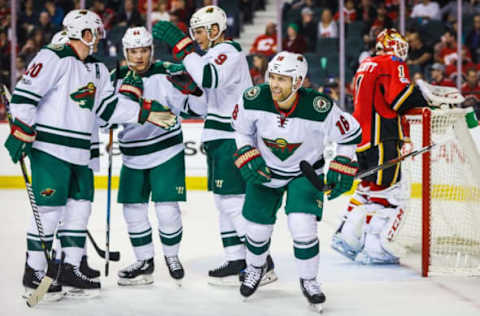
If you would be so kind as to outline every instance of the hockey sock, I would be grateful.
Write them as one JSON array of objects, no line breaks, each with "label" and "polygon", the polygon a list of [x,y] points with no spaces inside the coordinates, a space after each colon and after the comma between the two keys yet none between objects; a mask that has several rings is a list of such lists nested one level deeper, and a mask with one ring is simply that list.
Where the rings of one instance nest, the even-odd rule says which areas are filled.
[{"label": "hockey sock", "polygon": [[270,240],[273,230],[273,225],[258,224],[250,221],[246,221],[246,260],[248,265],[252,265],[256,267],[262,267],[266,262],[266,258],[269,252]]},{"label": "hockey sock", "polygon": [[[35,270],[45,270],[47,265],[46,259],[41,245],[41,241],[33,215],[30,217],[30,223],[27,232],[27,244],[28,258],[26,263]],[[42,239],[45,243],[48,251],[51,249],[55,230],[62,212],[64,206],[38,206],[39,213],[44,235]]]},{"label": "hockey sock", "polygon": [[315,215],[303,213],[290,213],[287,218],[289,229],[291,233],[293,241],[294,255],[298,272],[300,278],[305,279],[312,279],[317,277],[319,264],[319,241],[317,235],[317,223]]},{"label": "hockey sock", "polygon": [[127,203],[123,205],[123,212],[132,246],[137,260],[146,260],[154,257],[154,250],[152,240],[152,231],[148,217],[148,203]]},{"label": "hockey sock", "polygon": [[222,195],[214,194],[215,203],[219,212],[219,223],[223,247],[225,252],[226,260],[229,261],[237,260],[245,258],[245,248],[244,244],[245,236],[245,220],[241,213],[244,199],[244,195]]},{"label": "hockey sock", "polygon": [[154,204],[157,216],[160,239],[163,247],[163,251],[164,255],[168,257],[177,255],[179,250],[183,230],[182,223],[181,214],[179,206],[177,202],[158,202]]},{"label": "hockey sock", "polygon": [[64,214],[62,227],[57,231],[61,242],[62,250],[65,254],[65,262],[75,266],[79,266],[83,252],[83,250],[86,240],[86,229],[91,211],[91,202],[87,200],[80,200],[68,199]]}]

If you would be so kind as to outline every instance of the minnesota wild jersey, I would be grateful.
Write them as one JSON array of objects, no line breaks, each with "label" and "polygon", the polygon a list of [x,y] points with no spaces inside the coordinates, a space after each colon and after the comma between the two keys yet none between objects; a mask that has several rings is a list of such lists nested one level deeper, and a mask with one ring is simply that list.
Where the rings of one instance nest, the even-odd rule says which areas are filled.
[{"label": "minnesota wild jersey", "polygon": [[231,41],[225,41],[214,46],[207,51],[205,55],[201,56],[193,52],[184,58],[183,63],[187,70],[198,85],[204,88],[207,95],[208,103],[208,113],[206,118],[202,135],[202,142],[218,139],[234,139],[234,134],[231,125],[231,114],[238,99],[242,94],[244,90],[252,86],[252,82],[249,71],[247,60],[238,43]]},{"label": "minnesota wild jersey", "polygon": [[246,145],[250,145],[258,149],[272,172],[272,181],[264,184],[270,187],[279,187],[285,185],[288,181],[301,174],[299,167],[300,161],[305,160],[312,164],[322,159],[325,140],[337,143],[337,155],[342,155],[355,159],[355,145],[361,141],[361,129],[358,122],[349,114],[340,110],[329,96],[310,89],[300,88],[294,104],[288,112],[281,111],[272,99],[268,84],[262,84],[250,88],[246,90],[232,113],[232,124],[236,133],[235,137],[238,148]]},{"label": "minnesota wild jersey", "polygon": [[[168,131],[152,124],[148,122],[142,125],[136,124],[123,124],[123,130],[119,132],[118,137],[123,162],[127,167],[135,169],[148,169],[160,165],[176,155],[184,149],[183,139],[181,127],[179,119],[175,127]],[[163,105],[167,106],[178,116],[180,112],[189,113],[193,112],[199,115],[204,115],[206,112],[206,100],[205,96],[198,97],[183,94],[167,80],[167,73],[161,61],[153,64],[146,73],[140,74],[143,82],[143,97],[155,100]],[[120,69],[118,76],[119,78],[117,85],[118,89],[129,68],[125,66]],[[117,75],[113,72],[112,79]]]},{"label": "minnesota wild jersey", "polygon": [[117,98],[110,80],[109,73],[105,65],[90,57],[84,61],[80,60],[73,48],[68,45],[50,45],[42,48],[31,62],[22,78],[15,88],[11,103],[14,117],[35,128],[36,136],[33,147],[68,162],[79,165],[88,165],[91,157],[91,149],[96,149],[92,144],[92,134],[99,118],[102,122],[116,123],[137,121],[140,108],[138,104],[126,98]]}]

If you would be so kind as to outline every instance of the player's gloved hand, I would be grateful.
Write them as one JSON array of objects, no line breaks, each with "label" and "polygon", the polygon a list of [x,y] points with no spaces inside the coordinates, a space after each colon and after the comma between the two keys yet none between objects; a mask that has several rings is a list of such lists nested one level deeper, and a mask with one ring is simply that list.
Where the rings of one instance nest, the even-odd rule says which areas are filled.
[{"label": "player's gloved hand", "polygon": [[24,155],[30,154],[32,144],[35,139],[36,133],[32,127],[17,119],[16,118],[11,127],[11,132],[4,144],[10,155],[13,162],[15,163],[19,161]]},{"label": "player's gloved hand", "polygon": [[141,124],[145,123],[147,121],[153,124],[168,130],[174,127],[177,123],[177,116],[171,112],[169,108],[165,106],[154,100],[141,99],[140,102],[141,109],[140,109],[138,122]]},{"label": "player's gloved hand", "polygon": [[354,178],[357,172],[359,167],[358,162],[354,161],[347,157],[341,156],[336,156],[330,163],[329,169],[327,173],[327,184],[333,184],[335,188],[333,188],[328,196],[328,200],[331,200],[350,190],[353,184]]},{"label": "player's gloved hand", "polygon": [[172,23],[168,21],[158,21],[154,26],[152,32],[154,38],[159,39],[164,41],[173,48],[173,57],[177,60],[183,60],[184,57],[194,51],[193,43],[192,39],[184,34],[179,28]]},{"label": "player's gloved hand", "polygon": [[182,64],[173,63],[169,62],[162,62],[163,67],[164,67],[167,74],[172,76],[176,75],[180,75],[184,73],[186,70],[185,71],[185,66]]},{"label": "player's gloved hand", "polygon": [[240,169],[240,172],[244,180],[251,183],[259,184],[271,181],[271,174],[270,170],[266,165],[266,163],[257,148],[253,147],[249,145],[245,145],[237,150],[234,154],[235,163],[236,167]]},{"label": "player's gloved hand", "polygon": [[185,73],[178,75],[171,76],[167,76],[167,80],[169,80],[172,84],[176,88],[181,92],[184,94],[191,94],[196,96],[200,96],[204,93],[203,92],[197,85],[193,80],[190,75],[186,72]]},{"label": "player's gloved hand", "polygon": [[142,96],[143,92],[143,81],[141,77],[135,72],[131,70],[127,73],[127,74],[125,78],[123,80],[119,90],[120,93],[128,97],[134,101],[139,101]]}]

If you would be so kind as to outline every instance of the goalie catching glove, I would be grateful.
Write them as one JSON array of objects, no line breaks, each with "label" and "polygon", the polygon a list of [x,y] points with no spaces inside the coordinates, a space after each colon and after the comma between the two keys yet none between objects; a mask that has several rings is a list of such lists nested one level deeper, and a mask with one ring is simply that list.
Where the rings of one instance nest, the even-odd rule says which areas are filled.
[{"label": "goalie catching glove", "polygon": [[5,146],[9,153],[13,162],[15,163],[19,161],[24,155],[30,154],[32,144],[35,139],[36,133],[32,127],[17,119],[16,118],[11,127],[11,132],[6,141]]},{"label": "goalie catching glove", "polygon": [[169,46],[173,47],[173,57],[177,60],[182,60],[187,55],[193,52],[194,48],[192,39],[184,34],[179,28],[172,23],[168,21],[158,21],[154,26],[152,32],[154,38],[165,41]]},{"label": "goalie catching glove", "polygon": [[257,148],[253,147],[249,145],[245,145],[239,149],[234,153],[234,160],[235,166],[239,169],[242,176],[245,181],[255,184],[259,184],[269,182],[271,178],[271,174],[270,170],[266,165],[266,163]]},{"label": "goalie catching glove", "polygon": [[335,185],[328,196],[328,200],[331,200],[350,190],[353,184],[354,178],[357,172],[359,167],[358,162],[354,161],[347,157],[341,156],[336,156],[330,163],[329,169],[327,173],[327,184],[331,184]]},{"label": "goalie catching glove", "polygon": [[127,73],[127,74],[125,78],[123,80],[119,90],[120,93],[126,96],[132,100],[137,102],[141,99],[143,92],[143,81],[141,77],[135,72],[131,70]]},{"label": "goalie catching glove", "polygon": [[174,127],[177,123],[177,116],[171,112],[169,108],[161,104],[154,100],[141,99],[140,101],[141,109],[140,109],[138,122],[141,124],[145,123],[147,121],[153,124],[168,130]]}]

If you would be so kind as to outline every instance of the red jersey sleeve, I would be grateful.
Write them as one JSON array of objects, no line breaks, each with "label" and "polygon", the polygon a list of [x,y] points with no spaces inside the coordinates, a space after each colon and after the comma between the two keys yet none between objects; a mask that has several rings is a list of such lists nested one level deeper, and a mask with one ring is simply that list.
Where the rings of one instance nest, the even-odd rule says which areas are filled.
[{"label": "red jersey sleeve", "polygon": [[407,98],[412,93],[414,86],[411,82],[408,67],[405,62],[395,57],[392,56],[384,61],[387,61],[383,64],[381,77],[383,78],[382,83],[384,91],[385,100],[392,110],[398,112]]}]

